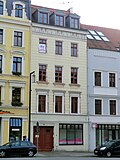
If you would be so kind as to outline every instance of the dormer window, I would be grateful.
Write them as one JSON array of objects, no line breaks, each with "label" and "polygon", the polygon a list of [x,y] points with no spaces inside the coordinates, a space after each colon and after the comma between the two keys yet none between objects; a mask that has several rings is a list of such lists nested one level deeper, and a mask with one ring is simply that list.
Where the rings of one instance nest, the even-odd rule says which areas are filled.
[{"label": "dormer window", "polygon": [[56,15],[56,25],[60,26],[64,26],[64,16],[58,15]]},{"label": "dormer window", "polygon": [[22,18],[23,16],[23,6],[19,4],[16,4],[15,7],[15,17],[17,17]]},{"label": "dormer window", "polygon": [[3,3],[4,2],[0,1],[0,15],[3,15]]},{"label": "dormer window", "polygon": [[13,2],[13,8],[11,16],[19,18],[27,19],[25,8],[25,4],[19,1],[15,2]]},{"label": "dormer window", "polygon": [[76,18],[71,18],[71,28],[75,28],[78,29],[79,27],[79,20]]},{"label": "dormer window", "polygon": [[40,23],[48,24],[48,13],[40,12]]}]

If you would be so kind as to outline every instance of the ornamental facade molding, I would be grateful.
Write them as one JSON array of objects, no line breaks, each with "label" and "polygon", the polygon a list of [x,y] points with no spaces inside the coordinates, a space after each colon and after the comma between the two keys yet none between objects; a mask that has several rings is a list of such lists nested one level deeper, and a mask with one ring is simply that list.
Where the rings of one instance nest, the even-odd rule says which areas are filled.
[{"label": "ornamental facade molding", "polygon": [[72,39],[83,40],[87,40],[87,37],[85,33],[83,32],[82,34],[82,31],[78,31],[78,32],[75,30],[70,32],[70,30],[67,31],[66,29],[66,31],[62,29],[63,30],[57,29],[59,30],[50,28],[36,27],[32,27],[32,30],[33,34],[37,34],[48,35],[55,36],[59,36]]}]

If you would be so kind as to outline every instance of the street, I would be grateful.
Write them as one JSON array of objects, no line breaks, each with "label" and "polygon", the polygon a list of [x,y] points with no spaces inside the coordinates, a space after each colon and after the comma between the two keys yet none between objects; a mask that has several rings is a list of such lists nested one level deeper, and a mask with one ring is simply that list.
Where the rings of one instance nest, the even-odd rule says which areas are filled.
[{"label": "street", "polygon": [[[27,157],[29,158],[25,157],[19,158],[21,157],[13,158],[14,157],[8,158],[0,158],[0,160],[14,160],[12,159],[17,160],[24,160],[22,159],[27,160],[74,160],[72,159],[77,160],[108,160],[108,158],[102,157],[94,157],[96,156],[88,157],[71,157],[73,156],[69,157],[41,157],[35,156],[31,158]],[[109,159],[111,160],[120,159],[120,157],[113,157],[111,158]]]}]

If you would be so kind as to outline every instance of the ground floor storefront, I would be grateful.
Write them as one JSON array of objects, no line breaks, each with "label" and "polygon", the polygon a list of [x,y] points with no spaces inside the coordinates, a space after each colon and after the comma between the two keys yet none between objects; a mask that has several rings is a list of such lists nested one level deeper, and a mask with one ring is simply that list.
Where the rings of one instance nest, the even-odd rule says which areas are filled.
[{"label": "ground floor storefront", "polygon": [[10,141],[17,140],[15,141],[19,140],[23,140],[24,135],[25,136],[27,137],[28,132],[27,125],[28,127],[27,117],[13,116],[9,117],[4,115],[4,116],[1,117],[0,120],[0,145],[4,144]]},{"label": "ground floor storefront", "polygon": [[[89,131],[88,129],[89,135],[88,134],[89,138],[89,151],[93,151],[97,145],[98,146],[101,145],[110,140],[120,139],[120,126],[118,117],[114,118],[107,117],[105,118],[104,116],[104,120],[102,117],[100,118],[92,119],[89,123]],[[97,120],[99,119],[99,121]]]},{"label": "ground floor storefront", "polygon": [[[54,150],[55,151],[59,150],[74,151],[83,151],[88,150],[88,125],[86,117],[81,117],[75,116],[77,117],[65,116],[67,117],[58,115],[54,116],[40,115],[42,116],[35,115],[37,116],[32,117],[32,124],[31,129],[32,127],[31,134],[31,138],[38,148],[39,151],[50,151]],[[48,120],[49,118],[49,122]]]}]

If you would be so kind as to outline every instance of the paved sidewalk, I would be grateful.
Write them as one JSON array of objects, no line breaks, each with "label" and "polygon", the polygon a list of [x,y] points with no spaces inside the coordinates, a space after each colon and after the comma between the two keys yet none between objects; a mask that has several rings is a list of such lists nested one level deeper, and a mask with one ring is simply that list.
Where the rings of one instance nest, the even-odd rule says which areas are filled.
[{"label": "paved sidewalk", "polygon": [[41,157],[46,157],[44,156],[51,157],[93,157],[94,155],[94,153],[92,152],[85,152],[71,151],[72,152],[68,151],[54,151],[50,152],[38,152],[36,155],[36,156]]}]

